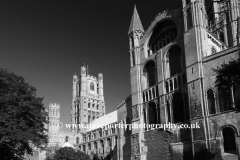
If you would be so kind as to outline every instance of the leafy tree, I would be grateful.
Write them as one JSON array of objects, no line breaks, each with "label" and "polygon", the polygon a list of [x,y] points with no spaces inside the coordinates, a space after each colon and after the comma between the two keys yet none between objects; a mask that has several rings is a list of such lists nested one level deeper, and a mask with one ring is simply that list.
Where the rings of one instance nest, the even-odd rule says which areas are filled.
[{"label": "leafy tree", "polygon": [[217,75],[216,78],[216,84],[218,87],[222,87],[225,88],[231,86],[236,80],[240,80],[240,53],[238,53],[238,58],[234,60],[227,62],[229,63],[224,63],[219,67],[213,70],[216,72]]},{"label": "leafy tree", "polygon": [[61,148],[56,151],[54,156],[53,160],[90,160],[90,158],[86,153],[79,151],[75,152],[73,148],[69,147],[63,147],[65,148]]},{"label": "leafy tree", "polygon": [[76,154],[76,156],[75,160],[90,160],[90,158],[86,153],[81,151],[77,151]]},{"label": "leafy tree", "polygon": [[95,154],[93,156],[93,160],[102,160],[97,156],[99,155]]},{"label": "leafy tree", "polygon": [[44,107],[42,102],[44,98],[38,98],[36,95],[36,90],[37,89],[25,82],[23,77],[18,76],[6,69],[0,69],[0,146],[1,160],[22,160],[25,153],[32,153],[34,147],[44,149],[45,145],[48,141],[46,133],[45,124],[47,124],[47,114]]},{"label": "leafy tree", "polygon": [[54,156],[54,154],[56,151],[57,150],[60,148],[58,144],[56,146],[52,146],[47,148],[46,151],[46,159],[48,160],[52,160]]}]

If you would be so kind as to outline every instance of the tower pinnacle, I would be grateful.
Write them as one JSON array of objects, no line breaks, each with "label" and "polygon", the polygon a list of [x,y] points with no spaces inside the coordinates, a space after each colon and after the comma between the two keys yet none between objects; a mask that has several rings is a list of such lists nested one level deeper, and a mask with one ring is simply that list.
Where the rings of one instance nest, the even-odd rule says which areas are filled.
[{"label": "tower pinnacle", "polygon": [[138,30],[144,32],[144,30],[140,19],[136,8],[136,6],[135,4],[133,14],[130,25],[128,33],[128,35],[132,32]]}]

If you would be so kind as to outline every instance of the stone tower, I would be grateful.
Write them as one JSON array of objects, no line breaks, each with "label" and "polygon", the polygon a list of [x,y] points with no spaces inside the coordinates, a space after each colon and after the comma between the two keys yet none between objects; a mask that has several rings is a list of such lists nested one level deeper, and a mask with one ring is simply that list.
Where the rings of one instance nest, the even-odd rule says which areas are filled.
[{"label": "stone tower", "polygon": [[[136,7],[135,5],[128,33],[129,43],[130,48],[129,52],[130,54],[130,63],[131,69],[130,67],[131,85],[132,107],[134,107],[131,109],[139,111],[142,107],[141,88],[141,72],[140,45],[140,40],[144,34],[144,30],[137,11]],[[142,136],[140,131],[138,130],[133,130],[132,133],[132,141],[135,141],[137,145],[140,143],[140,140]],[[143,123],[143,120],[138,117],[134,117],[132,121],[132,123],[134,123],[138,124]],[[133,154],[134,157],[140,159],[140,157],[137,157]],[[135,154],[141,154],[139,149],[139,152]],[[131,146],[134,147],[135,149],[135,146]]]},{"label": "stone tower", "polygon": [[[72,106],[71,115],[72,123],[75,124],[88,124],[95,119],[105,115],[105,105],[103,91],[103,74],[99,73],[97,78],[88,74],[84,65],[81,69],[80,77],[76,76],[78,75],[73,75],[73,91]],[[83,130],[81,128],[79,129],[72,129],[73,133],[75,132],[79,133]]]},{"label": "stone tower", "polygon": [[58,135],[60,127],[59,128],[60,122],[60,105],[56,103],[51,103],[50,102],[48,111],[49,119],[49,125],[48,130],[50,142],[49,143],[50,147],[51,145],[53,146],[57,144],[58,142]]}]

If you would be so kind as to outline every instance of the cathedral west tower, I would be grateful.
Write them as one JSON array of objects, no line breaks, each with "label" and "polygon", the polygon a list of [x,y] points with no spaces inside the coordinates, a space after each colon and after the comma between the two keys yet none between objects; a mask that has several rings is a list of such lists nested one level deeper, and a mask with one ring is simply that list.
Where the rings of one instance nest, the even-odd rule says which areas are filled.
[{"label": "cathedral west tower", "polygon": [[[71,109],[71,116],[72,124],[88,124],[92,122],[93,120],[105,115],[105,105],[103,91],[103,74],[99,73],[97,78],[88,74],[84,65],[82,68],[81,66],[81,72],[79,78],[77,75],[73,75],[73,93]],[[79,133],[83,132],[84,131],[81,127],[80,129],[72,129],[72,132]]]}]

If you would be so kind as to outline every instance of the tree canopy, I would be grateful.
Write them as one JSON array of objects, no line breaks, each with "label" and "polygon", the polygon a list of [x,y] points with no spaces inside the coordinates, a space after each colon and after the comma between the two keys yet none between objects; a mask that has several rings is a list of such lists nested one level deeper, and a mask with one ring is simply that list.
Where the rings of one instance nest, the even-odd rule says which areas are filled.
[{"label": "tree canopy", "polygon": [[37,97],[36,92],[36,88],[26,83],[22,76],[18,76],[6,69],[0,69],[0,146],[1,160],[7,160],[11,159],[16,160],[22,160],[25,153],[32,153],[34,147],[40,148],[44,148],[48,141],[45,125],[48,123],[47,116],[44,106],[42,102],[43,98]]},{"label": "tree canopy", "polygon": [[90,158],[86,153],[79,151],[74,152],[76,151],[73,148],[69,147],[63,147],[65,148],[61,148],[56,151],[54,156],[53,160],[90,160]]},{"label": "tree canopy", "polygon": [[229,61],[228,63],[224,63],[219,67],[213,70],[216,72],[217,75],[216,78],[216,85],[219,87],[221,87],[225,88],[231,86],[236,80],[240,80],[240,53],[238,53],[238,58],[234,60]]},{"label": "tree canopy", "polygon": [[57,150],[60,148],[58,144],[55,146],[53,146],[47,147],[46,152],[46,159],[49,160],[53,159],[54,154],[56,151]]}]

